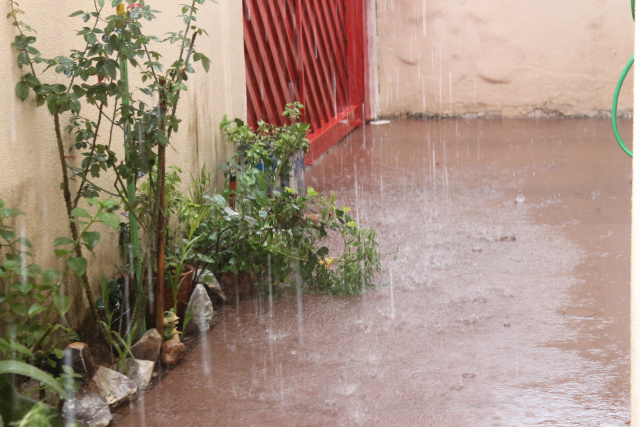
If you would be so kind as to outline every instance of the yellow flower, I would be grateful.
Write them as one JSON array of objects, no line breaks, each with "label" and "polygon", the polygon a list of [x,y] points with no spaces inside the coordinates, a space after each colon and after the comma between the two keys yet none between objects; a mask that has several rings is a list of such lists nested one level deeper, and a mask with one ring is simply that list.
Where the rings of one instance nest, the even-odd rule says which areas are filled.
[{"label": "yellow flower", "polygon": [[324,266],[325,269],[329,269],[331,266],[333,262],[334,258],[330,257],[325,257],[323,260],[319,261],[319,264]]}]

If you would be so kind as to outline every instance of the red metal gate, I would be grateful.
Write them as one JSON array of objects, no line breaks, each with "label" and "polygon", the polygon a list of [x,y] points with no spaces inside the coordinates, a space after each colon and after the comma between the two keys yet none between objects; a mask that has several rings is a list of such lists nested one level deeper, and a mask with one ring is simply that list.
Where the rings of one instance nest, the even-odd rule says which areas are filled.
[{"label": "red metal gate", "polygon": [[250,125],[256,126],[258,119],[279,124],[284,124],[281,114],[287,103],[298,101],[305,105],[304,118],[311,126],[309,137],[312,144],[305,161],[310,164],[355,127],[362,125],[365,108],[365,13],[364,0],[243,0],[245,21],[244,32],[247,87],[248,121]]}]

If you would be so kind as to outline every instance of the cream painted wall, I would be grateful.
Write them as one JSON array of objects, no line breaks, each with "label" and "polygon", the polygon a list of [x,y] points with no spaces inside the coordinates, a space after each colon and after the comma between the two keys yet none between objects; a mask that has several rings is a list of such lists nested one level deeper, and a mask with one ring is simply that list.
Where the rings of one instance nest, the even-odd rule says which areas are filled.
[{"label": "cream painted wall", "polygon": [[[69,234],[63,197],[60,189],[61,175],[52,119],[44,107],[36,109],[32,96],[23,103],[14,95],[14,86],[20,79],[20,71],[15,64],[15,53],[10,46],[17,31],[6,19],[0,26],[0,63],[5,64],[0,70],[0,95],[2,102],[0,118],[0,195],[7,205],[21,210],[27,214],[15,222],[16,227],[32,240],[35,247],[36,260],[43,266],[54,266],[58,261],[52,256],[53,242],[56,237]],[[197,174],[204,163],[213,175],[231,151],[229,145],[223,141],[218,126],[223,115],[246,118],[246,109],[242,2],[234,0],[218,0],[218,4],[210,2],[200,8],[198,23],[208,31],[209,37],[199,37],[196,42],[198,50],[206,54],[212,61],[208,75],[197,65],[197,74],[188,81],[189,90],[184,93],[177,112],[183,122],[168,151],[168,165],[177,165],[183,168],[185,181],[191,172]],[[66,53],[71,49],[83,49],[83,42],[73,34],[83,22],[76,18],[67,18],[76,9],[90,9],[93,2],[89,0],[65,1],[20,0],[20,7],[27,13],[20,18],[38,31],[36,46],[47,58]],[[117,232],[101,228],[102,238],[95,259],[88,255],[91,276],[95,278],[101,273],[111,276],[119,262],[117,256]],[[182,30],[184,25],[178,16],[181,12],[179,3],[172,0],[146,0],[153,8],[162,11],[158,20],[147,28],[150,33],[161,36],[170,30]],[[75,299],[71,318],[80,319],[86,314],[84,300]],[[162,51],[166,61],[177,56],[176,46],[169,46]],[[0,8],[4,17],[10,11],[5,1]],[[68,295],[82,295],[77,290],[69,289]],[[112,178],[101,181],[106,186],[111,186]],[[72,142],[65,136],[65,143],[69,148]],[[129,70],[134,82],[135,71]],[[49,70],[50,79],[56,75]],[[219,175],[216,183],[222,184]]]},{"label": "cream painted wall", "polygon": [[[532,117],[561,114],[566,115],[605,115],[610,112],[613,93],[621,71],[633,53],[634,26],[628,0],[540,1],[512,0],[377,0],[379,115],[386,116],[405,114],[426,115],[500,115],[508,117]],[[619,111],[628,114],[632,111],[633,77],[629,74],[619,105]]]}]

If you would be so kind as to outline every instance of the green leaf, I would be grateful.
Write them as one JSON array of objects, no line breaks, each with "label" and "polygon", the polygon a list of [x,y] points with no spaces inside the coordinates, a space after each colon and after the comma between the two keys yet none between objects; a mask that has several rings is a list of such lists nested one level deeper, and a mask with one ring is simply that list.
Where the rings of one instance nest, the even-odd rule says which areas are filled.
[{"label": "green leaf", "polygon": [[24,213],[18,210],[6,208],[2,208],[1,210],[0,208],[0,216],[2,216],[6,218],[21,215],[25,215]]},{"label": "green leaf", "polygon": [[74,217],[80,217],[91,218],[87,211],[81,208],[76,208],[71,211],[71,216]]},{"label": "green leaf", "polygon": [[268,184],[266,178],[264,174],[261,173],[256,175],[256,180],[261,189],[266,192],[268,188]]},{"label": "green leaf", "polygon": [[53,92],[60,93],[66,91],[66,86],[62,84],[53,84],[52,86],[51,84],[51,89]]},{"label": "green leaf", "polygon": [[57,238],[54,241],[54,246],[60,246],[64,245],[73,244],[75,243],[74,240],[67,237],[62,236]]},{"label": "green leaf", "polygon": [[9,259],[5,259],[3,262],[3,269],[7,271],[14,271],[19,269],[19,265],[17,261],[15,260]]},{"label": "green leaf", "polygon": [[43,274],[43,271],[41,267],[37,264],[30,264],[27,268],[30,272],[34,274],[41,275]]},{"label": "green leaf", "polygon": [[62,273],[58,269],[52,268],[48,268],[43,275],[43,281],[47,283],[52,283],[56,281],[62,277]]},{"label": "green leaf", "polygon": [[28,310],[28,315],[31,316],[29,317],[34,316],[46,310],[45,307],[37,303],[35,303],[31,305]]},{"label": "green leaf", "polygon": [[104,64],[104,68],[107,75],[109,77],[112,79],[116,79],[117,77],[117,71],[116,64],[118,64],[114,61],[108,61]]},{"label": "green leaf", "polygon": [[119,206],[117,202],[109,199],[107,199],[102,202],[101,201],[101,206],[105,209],[114,209],[118,207]]},{"label": "green leaf", "polygon": [[69,17],[73,17],[78,16],[84,13],[85,12],[81,10],[77,10],[79,11],[76,11],[69,15]]},{"label": "green leaf", "polygon": [[10,341],[9,344],[9,349],[14,350],[28,357],[32,357],[33,355],[32,351],[24,345],[21,343],[14,341]]},{"label": "green leaf", "polygon": [[201,55],[201,62],[205,72],[207,72],[209,71],[211,62],[209,58],[204,55]]},{"label": "green leaf", "polygon": [[73,250],[63,249],[54,249],[54,253],[56,256],[56,257],[60,258],[70,254],[74,251]]},{"label": "green leaf", "polygon": [[14,239],[16,233],[10,230],[4,230],[0,229],[0,237],[1,237],[8,242]]},{"label": "green leaf", "polygon": [[17,315],[20,316],[25,316],[27,313],[27,307],[26,305],[22,303],[15,302],[11,304],[11,311]]},{"label": "green leaf", "polygon": [[24,246],[31,248],[32,246],[31,242],[28,238],[24,237],[20,237],[15,241]]},{"label": "green leaf", "polygon": [[68,297],[61,293],[58,293],[54,296],[53,301],[55,306],[59,314],[64,314],[69,310],[71,305],[71,301]]},{"label": "green leaf", "polygon": [[97,0],[97,2],[100,8],[103,8],[104,6],[104,0]]},{"label": "green leaf", "polygon": [[633,19],[635,20],[635,0],[631,0],[631,4],[632,14]]},{"label": "green leaf", "polygon": [[53,115],[58,112],[58,106],[57,104],[58,96],[52,93],[48,95],[47,94],[46,99],[47,107],[51,115]]},{"label": "green leaf", "polygon": [[30,282],[26,281],[22,281],[20,282],[16,282],[11,284],[11,287],[17,291],[23,294],[28,294],[33,288],[33,284]]},{"label": "green leaf", "polygon": [[225,207],[227,206],[227,202],[225,198],[219,194],[215,194],[214,196],[213,194],[213,200],[215,204],[221,207]]},{"label": "green leaf", "polygon": [[21,81],[19,82],[18,82],[15,88],[15,92],[18,97],[19,97],[21,101],[25,101],[29,94],[29,84],[25,81]]},{"label": "green leaf", "polygon": [[111,212],[101,212],[98,214],[98,218],[104,223],[111,228],[115,230],[118,230],[120,222],[120,220],[117,215]]},{"label": "green leaf", "polygon": [[269,200],[265,192],[261,191],[255,191],[254,194],[257,204],[261,207],[265,207],[269,204]]},{"label": "green leaf", "polygon": [[32,86],[37,86],[41,84],[38,78],[33,75],[33,74],[30,73],[25,75],[25,81]]},{"label": "green leaf", "polygon": [[93,232],[83,232],[81,236],[84,241],[85,241],[87,247],[91,252],[95,248],[100,240],[100,236],[99,232],[95,231],[91,231]]},{"label": "green leaf", "polygon": [[312,187],[309,186],[308,189],[308,195],[311,196],[317,196],[319,193],[315,191]]},{"label": "green leaf", "polygon": [[65,397],[66,393],[53,376],[33,366],[17,360],[7,360],[3,361],[0,361],[0,374],[16,374],[31,377],[43,383],[61,396]]},{"label": "green leaf", "polygon": [[87,265],[87,260],[83,257],[72,257],[67,260],[67,263],[71,271],[80,276],[86,273]]}]

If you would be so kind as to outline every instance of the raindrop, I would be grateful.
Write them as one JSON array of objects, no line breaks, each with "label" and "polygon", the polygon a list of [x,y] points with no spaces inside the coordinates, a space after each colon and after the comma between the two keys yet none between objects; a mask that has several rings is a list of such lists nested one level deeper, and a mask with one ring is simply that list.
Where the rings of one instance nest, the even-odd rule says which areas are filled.
[{"label": "raindrop", "polygon": [[304,339],[303,316],[303,309],[302,288],[302,284],[301,269],[299,261],[296,265],[296,295],[297,299],[298,321],[298,333],[299,343],[301,347],[304,346]]},{"label": "raindrop", "polygon": [[393,275],[392,270],[389,271],[390,277],[390,316],[391,320],[395,320],[395,311],[394,294],[394,290]]},{"label": "raindrop", "polygon": [[423,12],[422,29],[423,37],[427,37],[427,0],[423,0],[423,6],[422,4]]},{"label": "raindrop", "polygon": [[439,98],[440,114],[442,114],[442,46],[440,42],[439,47]]},{"label": "raindrop", "polygon": [[[64,389],[71,396],[67,396],[67,400],[70,402],[75,399],[74,384],[74,378],[69,375],[64,377]],[[73,367],[72,353],[70,348],[66,348],[63,355],[63,366]],[[66,409],[69,409],[68,416],[68,421],[72,422],[76,421],[75,405],[68,405]]]},{"label": "raindrop", "polygon": [[450,108],[450,115],[453,115],[452,108],[452,73],[450,70],[449,75],[449,82]]}]

